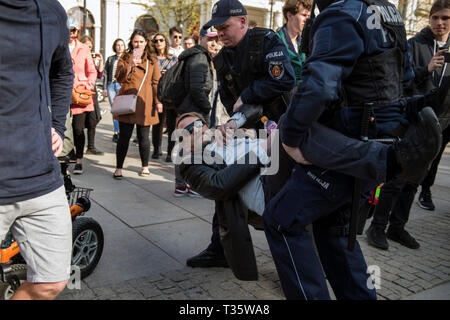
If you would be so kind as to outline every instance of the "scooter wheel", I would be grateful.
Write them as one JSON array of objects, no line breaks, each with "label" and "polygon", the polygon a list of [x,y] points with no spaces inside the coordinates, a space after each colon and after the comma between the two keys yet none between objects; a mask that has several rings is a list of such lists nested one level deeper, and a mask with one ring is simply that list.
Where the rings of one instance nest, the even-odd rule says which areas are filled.
[{"label": "scooter wheel", "polygon": [[11,271],[6,274],[5,277],[6,282],[0,282],[0,300],[9,300],[14,294],[21,284],[26,281],[27,275],[27,268],[26,264],[13,264],[11,267]]},{"label": "scooter wheel", "polygon": [[102,254],[104,242],[104,235],[101,226],[93,218],[87,217],[82,217],[75,219],[72,224],[73,237],[72,252],[72,266],[76,266],[80,268],[80,274],[82,280],[93,272],[99,261]]}]

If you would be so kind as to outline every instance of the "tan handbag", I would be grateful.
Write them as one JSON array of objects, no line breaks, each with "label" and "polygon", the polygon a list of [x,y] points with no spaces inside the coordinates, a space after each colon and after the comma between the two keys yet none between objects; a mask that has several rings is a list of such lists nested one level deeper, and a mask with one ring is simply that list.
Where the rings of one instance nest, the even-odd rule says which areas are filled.
[{"label": "tan handbag", "polygon": [[92,91],[82,88],[74,88],[72,91],[72,104],[75,104],[79,106],[85,107],[93,102],[92,96],[96,93]]},{"label": "tan handbag", "polygon": [[146,75],[147,77],[148,67],[148,59],[147,61],[145,74],[141,84],[138,90],[137,94],[125,95],[117,95],[114,100],[113,104],[111,107],[111,113],[114,115],[122,115],[135,113],[136,109],[136,104],[139,93],[145,81]]}]

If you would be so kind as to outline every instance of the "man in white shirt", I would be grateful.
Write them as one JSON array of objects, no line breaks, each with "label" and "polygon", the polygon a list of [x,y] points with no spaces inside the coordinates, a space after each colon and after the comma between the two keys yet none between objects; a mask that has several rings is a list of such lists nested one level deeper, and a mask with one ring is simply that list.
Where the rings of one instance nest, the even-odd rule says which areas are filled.
[{"label": "man in white shirt", "polygon": [[171,47],[169,49],[169,54],[173,55],[177,57],[184,51],[183,47],[181,45],[182,39],[183,37],[181,29],[175,26],[169,29],[169,35],[171,43]]}]

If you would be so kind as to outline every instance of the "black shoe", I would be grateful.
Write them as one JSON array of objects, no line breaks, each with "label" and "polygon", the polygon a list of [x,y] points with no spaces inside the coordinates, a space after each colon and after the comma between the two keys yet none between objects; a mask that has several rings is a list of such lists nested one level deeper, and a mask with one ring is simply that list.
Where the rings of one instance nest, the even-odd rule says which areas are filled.
[{"label": "black shoe", "polygon": [[426,210],[433,211],[435,210],[435,207],[433,203],[432,198],[431,191],[427,190],[422,190],[419,196],[419,198],[418,203],[421,208]]},{"label": "black shoe", "polygon": [[172,162],[172,159],[170,155],[167,155],[165,161],[168,162]]},{"label": "black shoe", "polygon": [[119,134],[115,133],[112,138],[112,141],[115,143],[119,142],[118,141],[119,136],[117,135]]},{"label": "black shoe", "polygon": [[82,174],[83,172],[82,164],[75,164],[73,172],[75,174]]},{"label": "black shoe", "polygon": [[396,160],[401,168],[401,172],[395,177],[419,184],[428,172],[429,167],[441,148],[442,140],[442,135],[438,119],[431,107],[424,107],[418,114],[418,118],[417,123],[412,123],[406,132],[404,137],[398,142],[394,143],[393,148]]},{"label": "black shoe", "polygon": [[155,149],[151,157],[153,159],[159,159],[162,154],[163,153],[160,153],[159,149]]},{"label": "black shoe", "polygon": [[227,268],[229,267],[227,262],[224,256],[220,255],[220,256],[211,251],[207,250],[202,251],[202,252],[195,256],[190,258],[186,261],[186,265],[194,268],[197,267],[205,268],[214,267],[222,267]]},{"label": "black shoe", "polygon": [[387,241],[385,231],[380,228],[376,228],[372,226],[370,226],[366,232],[367,237],[368,241],[369,244],[380,249],[386,250],[390,247]]},{"label": "black shoe", "polygon": [[132,142],[136,145],[134,146],[139,146],[139,142],[137,137],[135,138],[134,138]]},{"label": "black shoe", "polygon": [[386,235],[389,239],[399,243],[406,247],[410,248],[411,249],[417,249],[421,246],[420,245],[415,239],[415,238],[410,235],[407,231],[403,229],[399,230],[392,230],[388,229]]},{"label": "black shoe", "polygon": [[75,153],[73,149],[68,155],[69,157],[69,163],[76,163],[77,158]]},{"label": "black shoe", "polygon": [[104,155],[104,152],[103,152],[99,150],[94,147],[93,148],[89,148],[86,150],[86,154],[99,155]]}]

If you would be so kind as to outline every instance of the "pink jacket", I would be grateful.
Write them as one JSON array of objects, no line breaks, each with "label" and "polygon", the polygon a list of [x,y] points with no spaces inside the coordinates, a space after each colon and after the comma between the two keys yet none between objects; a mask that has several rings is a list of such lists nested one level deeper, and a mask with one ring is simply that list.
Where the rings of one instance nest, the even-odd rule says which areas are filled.
[{"label": "pink jacket", "polygon": [[[76,40],[76,44],[71,54],[72,61],[73,65],[74,75],[74,80],[73,87],[83,87],[85,88],[90,86],[87,84],[92,84],[94,87],[97,76],[97,71],[89,49],[86,45]],[[79,114],[90,111],[94,111],[94,106],[93,102],[85,107],[81,107],[77,105],[71,104],[71,110],[73,115]]]}]

